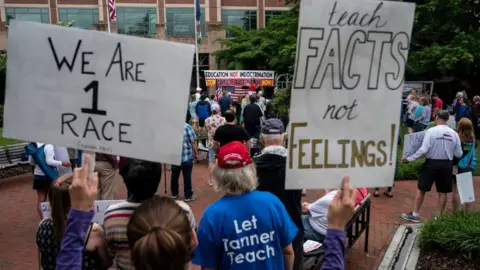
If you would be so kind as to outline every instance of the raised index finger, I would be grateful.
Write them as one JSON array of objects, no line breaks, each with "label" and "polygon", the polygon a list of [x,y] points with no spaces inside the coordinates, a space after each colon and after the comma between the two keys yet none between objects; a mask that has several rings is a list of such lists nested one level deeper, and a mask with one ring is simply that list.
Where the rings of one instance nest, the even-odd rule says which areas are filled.
[{"label": "raised index finger", "polygon": [[87,180],[88,179],[89,167],[90,161],[92,157],[90,154],[86,153],[85,153],[84,157],[84,161],[79,171],[79,177],[82,184],[86,186],[88,185]]}]

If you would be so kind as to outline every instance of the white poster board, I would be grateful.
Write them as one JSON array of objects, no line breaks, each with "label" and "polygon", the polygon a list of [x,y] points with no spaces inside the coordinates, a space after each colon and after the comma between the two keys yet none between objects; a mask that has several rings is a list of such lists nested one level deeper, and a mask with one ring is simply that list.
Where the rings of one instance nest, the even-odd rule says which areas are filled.
[{"label": "white poster board", "polygon": [[399,101],[401,98],[414,14],[415,4],[389,1],[364,1],[360,0],[340,1],[327,0],[317,1],[301,1],[296,65],[291,97],[289,141],[289,159],[287,165],[287,178],[286,185],[287,189],[312,188],[338,188],[344,175],[349,175],[354,186],[364,187],[391,186],[394,176],[397,148],[398,121],[400,113]]},{"label": "white poster board", "polygon": [[410,134],[405,134],[404,138],[404,142],[403,149],[402,157],[409,157],[418,151],[422,145],[423,141],[426,131],[421,131],[423,132],[417,132]]},{"label": "white poster board", "polygon": [[[56,160],[62,161],[66,161],[70,162],[70,157],[69,157],[67,148],[63,146],[59,146],[55,145],[54,148],[54,155]],[[72,173],[72,168],[70,167],[66,167],[60,166],[56,168],[60,176],[68,173]]]},{"label": "white poster board", "polygon": [[467,172],[465,173],[457,174],[456,176],[458,191],[460,196],[461,204],[472,202],[476,201],[475,200],[473,181],[472,173],[471,172]]},{"label": "white poster board", "polygon": [[456,130],[456,126],[455,115],[451,115],[450,114],[449,119],[447,122],[447,126],[455,130]]},{"label": "white poster board", "polygon": [[[100,200],[98,201],[94,201],[94,205],[93,209],[95,213],[92,222],[98,223],[98,224],[102,225],[104,220],[104,214],[106,210],[110,205],[115,204],[122,202],[124,201],[122,200]],[[51,208],[49,202],[42,202],[41,205],[42,214],[43,218],[47,218],[51,217]]]},{"label": "white poster board", "polygon": [[104,32],[92,31],[12,20],[9,26],[6,93],[5,104],[4,136],[29,141],[36,141],[66,146],[72,148],[174,164],[180,164],[185,119],[192,69],[194,49],[193,45],[120,35],[111,35]]}]

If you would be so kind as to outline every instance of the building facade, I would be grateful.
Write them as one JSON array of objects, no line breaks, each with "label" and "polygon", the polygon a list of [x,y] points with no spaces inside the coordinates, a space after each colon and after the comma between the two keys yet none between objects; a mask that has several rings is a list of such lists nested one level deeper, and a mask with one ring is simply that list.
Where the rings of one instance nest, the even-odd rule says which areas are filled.
[{"label": "building facade", "polygon": [[[117,21],[111,23],[111,32],[116,33],[136,36],[154,38],[194,44],[195,40],[194,7],[194,0],[116,0]],[[248,29],[264,27],[270,18],[288,10],[284,0],[200,0],[201,8],[202,42],[199,48],[199,63],[202,70],[220,68],[211,53],[221,48],[215,40],[228,37],[228,33],[222,29],[222,25],[238,25]],[[105,0],[0,0],[0,49],[7,50],[7,25],[11,19],[17,19],[42,23],[70,22],[75,21],[74,27],[103,31],[107,31],[107,12]]]}]

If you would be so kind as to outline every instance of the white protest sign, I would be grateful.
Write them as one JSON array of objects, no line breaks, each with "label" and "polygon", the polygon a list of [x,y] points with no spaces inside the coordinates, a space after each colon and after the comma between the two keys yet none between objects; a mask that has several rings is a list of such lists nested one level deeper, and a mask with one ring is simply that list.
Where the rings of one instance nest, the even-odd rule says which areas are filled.
[{"label": "white protest sign", "polygon": [[[55,159],[61,161],[65,161],[70,162],[70,158],[68,154],[68,151],[66,147],[62,146],[55,145],[54,148],[54,153]],[[72,168],[70,167],[66,167],[60,166],[56,168],[60,176],[68,173],[72,173]]]},{"label": "white protest sign", "polygon": [[457,174],[456,176],[458,191],[460,196],[461,204],[472,202],[476,201],[475,200],[472,172],[467,172],[465,173]]},{"label": "white protest sign", "polygon": [[409,134],[405,134],[404,139],[404,143],[402,157],[409,157],[418,151],[422,145],[423,141],[426,131],[421,131],[423,132],[417,132]]},{"label": "white protest sign", "polygon": [[190,45],[122,35],[111,35],[104,32],[92,31],[13,20],[9,26],[6,94],[5,105],[4,136],[29,141],[46,142],[89,151],[125,156],[147,160],[176,164],[180,164],[188,92],[191,80],[194,46]]},{"label": "white protest sign", "polygon": [[447,126],[455,130],[456,130],[456,124],[455,117],[454,115],[450,115],[449,118],[449,120],[447,122]]},{"label": "white protest sign", "polygon": [[400,113],[399,102],[401,98],[414,14],[414,4],[385,1],[341,1],[324,0],[320,1],[301,1],[295,74],[292,89],[291,97],[289,143],[289,155],[286,187],[290,189],[309,188],[338,188],[343,176],[349,175],[354,186],[361,187],[391,186],[394,176],[397,148],[398,121]]},{"label": "white protest sign", "polygon": [[[98,201],[94,201],[94,205],[92,210],[95,212],[92,222],[102,225],[104,220],[104,214],[106,210],[110,205],[115,204],[122,202],[124,201],[122,200],[100,200]],[[47,218],[51,217],[51,207],[49,203],[50,202],[42,202],[41,205],[42,214],[43,218]]]}]

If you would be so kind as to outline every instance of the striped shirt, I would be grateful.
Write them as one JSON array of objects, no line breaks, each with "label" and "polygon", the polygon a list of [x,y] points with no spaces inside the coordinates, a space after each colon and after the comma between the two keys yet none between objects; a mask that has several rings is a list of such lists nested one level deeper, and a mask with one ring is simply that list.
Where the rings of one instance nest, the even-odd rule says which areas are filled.
[{"label": "striped shirt", "polygon": [[[130,252],[127,235],[127,226],[130,218],[134,211],[142,203],[136,203],[126,201],[109,206],[105,212],[104,221],[104,228],[107,245],[107,249],[110,257],[115,259],[117,267],[117,269],[126,270],[133,270],[135,269],[131,261]],[[194,229],[196,226],[195,219],[193,213],[188,205],[182,201],[176,201],[185,211],[190,222],[190,226]]]},{"label": "striped shirt", "polygon": [[406,159],[409,161],[413,161],[423,156],[428,159],[439,160],[453,160],[454,156],[458,158],[462,157],[462,149],[459,137],[457,133],[452,129],[445,125],[438,125],[427,130],[423,139],[422,145],[416,153]]}]

